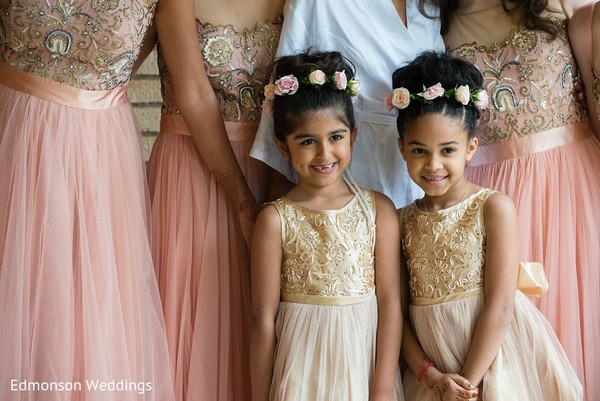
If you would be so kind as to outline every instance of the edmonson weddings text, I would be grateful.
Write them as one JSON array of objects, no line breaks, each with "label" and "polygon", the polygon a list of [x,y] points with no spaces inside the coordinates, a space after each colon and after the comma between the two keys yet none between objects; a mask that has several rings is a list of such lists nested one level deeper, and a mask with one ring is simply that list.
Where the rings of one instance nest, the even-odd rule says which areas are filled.
[{"label": "edmonson weddings text", "polygon": [[74,381],[65,381],[43,382],[23,380],[12,379],[10,383],[11,391],[18,392],[58,392],[63,391],[74,392],[87,391],[114,392],[136,392],[139,394],[143,394],[152,390],[152,382],[140,382],[125,380],[109,380],[107,381],[86,379],[84,382]]}]

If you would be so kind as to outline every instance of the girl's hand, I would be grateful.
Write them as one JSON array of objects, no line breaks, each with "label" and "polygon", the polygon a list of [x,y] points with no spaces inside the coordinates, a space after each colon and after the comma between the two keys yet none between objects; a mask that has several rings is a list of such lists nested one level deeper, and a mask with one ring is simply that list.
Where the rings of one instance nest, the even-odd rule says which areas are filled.
[{"label": "girl's hand", "polygon": [[423,378],[423,382],[427,388],[436,393],[437,396],[440,401],[478,401],[478,389],[473,387],[470,382],[460,375],[453,373],[443,373],[432,367],[426,373]]}]

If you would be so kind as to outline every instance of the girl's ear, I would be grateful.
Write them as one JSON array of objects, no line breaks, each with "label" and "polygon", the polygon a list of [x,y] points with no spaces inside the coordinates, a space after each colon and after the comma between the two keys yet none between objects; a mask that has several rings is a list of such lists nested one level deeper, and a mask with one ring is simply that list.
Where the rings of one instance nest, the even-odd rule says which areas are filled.
[{"label": "girl's ear", "polygon": [[404,158],[404,149],[405,151],[404,143],[402,138],[398,138],[397,141],[398,147],[401,154]]},{"label": "girl's ear", "polygon": [[469,142],[467,146],[467,154],[466,161],[470,161],[475,153],[478,147],[478,139],[477,137],[473,137],[473,138],[469,140]]},{"label": "girl's ear", "polygon": [[275,141],[276,145],[280,152],[282,156],[285,160],[289,160],[290,158],[289,151],[286,143],[281,141],[277,138],[275,138]]}]

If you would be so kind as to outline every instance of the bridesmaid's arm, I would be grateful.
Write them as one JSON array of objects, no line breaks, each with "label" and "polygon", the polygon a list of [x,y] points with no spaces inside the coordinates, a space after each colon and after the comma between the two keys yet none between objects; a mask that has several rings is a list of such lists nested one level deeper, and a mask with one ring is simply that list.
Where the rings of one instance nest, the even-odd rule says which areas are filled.
[{"label": "bridesmaid's arm", "polygon": [[159,0],[155,18],[155,22],[162,53],[166,62],[174,89],[176,103],[187,125],[200,156],[222,186],[238,212],[244,236],[249,246],[257,208],[256,201],[245,179],[229,142],[222,117],[218,100],[211,86],[206,73],[202,56],[202,50],[197,35],[193,0]]},{"label": "bridesmaid's arm", "polygon": [[148,28],[143,43],[137,58],[134,63],[133,70],[134,75],[135,74],[148,56],[152,51],[156,45],[157,37],[156,27],[153,22]]},{"label": "bridesmaid's arm", "polygon": [[595,5],[591,3],[579,8],[569,20],[568,31],[571,46],[578,65],[583,84],[582,93],[585,93],[585,99],[588,111],[588,116],[590,124],[596,136],[600,139],[600,29],[600,5]]},{"label": "bridesmaid's arm", "polygon": [[260,234],[253,237],[251,267],[252,318],[251,331],[250,366],[252,394],[252,401],[268,401],[273,372],[274,352],[276,343],[275,326],[280,300],[280,279],[282,258],[281,223],[278,212],[270,204],[259,213],[255,227]]}]

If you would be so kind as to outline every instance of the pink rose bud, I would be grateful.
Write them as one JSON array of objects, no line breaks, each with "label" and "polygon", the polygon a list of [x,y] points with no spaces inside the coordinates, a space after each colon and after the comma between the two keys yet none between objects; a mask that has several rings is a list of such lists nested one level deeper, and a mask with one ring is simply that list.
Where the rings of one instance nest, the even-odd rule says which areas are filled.
[{"label": "pink rose bud", "polygon": [[442,83],[438,83],[426,89],[422,96],[423,96],[424,99],[428,100],[432,100],[437,98],[443,95],[445,91],[444,90],[441,84]]},{"label": "pink rose bud", "polygon": [[345,90],[347,86],[347,78],[345,72],[343,71],[339,72],[337,70],[334,74],[334,79],[336,86],[337,90]]}]

